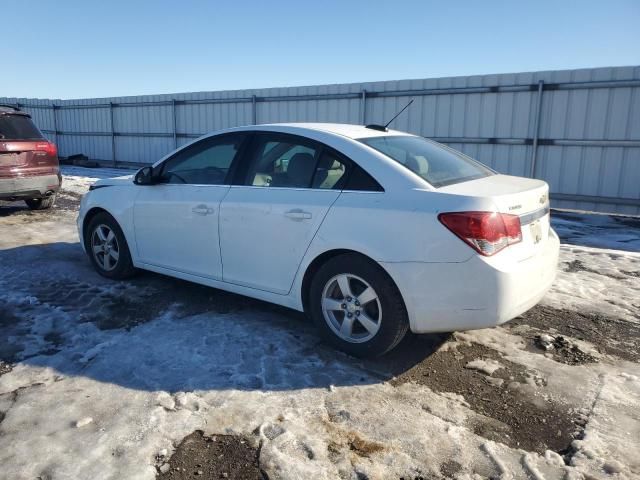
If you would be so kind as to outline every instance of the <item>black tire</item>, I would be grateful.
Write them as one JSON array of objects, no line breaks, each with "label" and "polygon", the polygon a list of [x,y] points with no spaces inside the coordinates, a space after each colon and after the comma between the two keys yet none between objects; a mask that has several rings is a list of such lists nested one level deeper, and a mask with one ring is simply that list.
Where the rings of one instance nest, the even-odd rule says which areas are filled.
[{"label": "black tire", "polygon": [[[137,270],[133,265],[127,242],[122,230],[114,218],[106,212],[102,212],[95,215],[89,223],[84,233],[84,241],[86,250],[91,262],[98,273],[107,278],[117,280],[126,279],[131,277],[136,274]],[[93,236],[97,235],[96,230],[101,226],[107,226],[114,234],[117,242],[118,258],[115,264],[111,270],[107,270],[96,258],[93,251]]]},{"label": "black tire", "polygon": [[53,194],[47,197],[35,199],[30,199],[24,200],[30,210],[42,210],[51,208],[55,204],[56,194]]},{"label": "black tire", "polygon": [[[408,316],[403,299],[396,285],[386,272],[377,264],[366,257],[356,254],[343,254],[332,258],[322,265],[315,274],[311,282],[308,300],[308,313],[316,325],[324,339],[336,348],[356,357],[374,357],[383,355],[392,349],[403,339],[409,328]],[[332,279],[342,274],[353,275],[366,281],[375,291],[381,307],[380,325],[378,330],[372,338],[361,343],[353,343],[338,336],[332,329],[323,314],[322,303],[325,286],[329,284]]]}]

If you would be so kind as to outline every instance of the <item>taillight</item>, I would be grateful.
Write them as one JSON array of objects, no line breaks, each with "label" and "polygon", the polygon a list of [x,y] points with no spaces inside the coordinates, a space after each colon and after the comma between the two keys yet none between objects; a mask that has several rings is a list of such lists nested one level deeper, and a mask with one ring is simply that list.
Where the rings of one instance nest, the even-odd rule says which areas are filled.
[{"label": "taillight", "polygon": [[56,156],[57,154],[57,148],[55,144],[51,142],[40,142],[35,145],[35,150],[38,152],[42,152],[50,156]]},{"label": "taillight", "polygon": [[443,213],[438,216],[439,220],[451,231],[479,253],[485,256],[490,256],[495,254],[510,245],[520,242],[522,238],[521,226],[519,217],[515,215],[492,212],[454,212],[450,213]]}]

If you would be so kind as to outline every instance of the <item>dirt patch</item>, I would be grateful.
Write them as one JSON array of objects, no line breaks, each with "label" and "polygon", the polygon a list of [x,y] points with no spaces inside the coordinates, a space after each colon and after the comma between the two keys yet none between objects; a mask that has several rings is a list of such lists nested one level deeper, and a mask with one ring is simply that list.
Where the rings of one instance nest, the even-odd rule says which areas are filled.
[{"label": "dirt patch", "polygon": [[595,357],[586,352],[582,351],[578,346],[570,342],[562,336],[558,336],[554,337],[546,334],[534,336],[534,343],[537,348],[546,352],[553,356],[554,360],[571,365],[578,365],[596,362],[599,361]]},{"label": "dirt patch", "polygon": [[455,475],[462,469],[462,465],[454,460],[450,460],[440,465],[440,473],[446,478],[455,478]]},{"label": "dirt patch", "polygon": [[349,442],[349,446],[350,450],[354,451],[359,456],[367,458],[371,456],[371,455],[384,449],[384,447],[382,444],[364,439],[355,432]]},{"label": "dirt patch", "polygon": [[328,455],[333,463],[337,463],[339,459],[349,452],[359,457],[368,458],[377,453],[385,450],[385,446],[378,442],[364,438],[356,432],[342,427],[336,424],[343,423],[349,416],[348,412],[341,411],[336,415],[329,415],[329,421],[323,420],[322,423],[333,440],[328,443]]},{"label": "dirt patch", "polygon": [[58,194],[54,205],[54,209],[78,211],[82,195],[73,192],[65,191]]},{"label": "dirt patch", "polygon": [[12,202],[4,201],[0,201],[0,217],[5,216],[21,216],[30,217],[34,221],[42,218],[55,216],[57,212],[62,210],[67,211],[78,211],[81,199],[81,195],[70,192],[64,192],[58,194],[55,202],[52,208],[43,210],[30,210],[23,201],[16,201]]},{"label": "dirt patch", "polygon": [[621,272],[627,276],[636,277],[636,278],[640,278],[640,271],[632,271],[620,270]]},{"label": "dirt patch", "polygon": [[[589,342],[601,353],[617,356],[623,359],[638,362],[640,358],[640,325],[598,313],[585,313],[539,305],[503,326],[510,329],[523,325],[527,325],[544,333],[556,332],[565,336]],[[528,339],[534,345],[536,332],[532,332]]]},{"label": "dirt patch", "polygon": [[262,480],[267,478],[265,474],[261,472],[258,461],[259,452],[249,444],[247,440],[239,436],[225,435],[206,436],[202,431],[196,431],[183,439],[170,459],[165,463],[162,457],[158,458],[158,474],[156,478],[177,480],[182,479],[190,479],[217,480],[224,478],[231,480],[237,479],[248,480]]},{"label": "dirt patch", "polygon": [[0,360],[0,376],[4,375],[4,374],[8,373],[12,370],[12,366],[11,365]]},{"label": "dirt patch", "polygon": [[440,350],[391,382],[396,385],[411,382],[425,385],[437,392],[451,392],[461,395],[474,411],[484,416],[486,420],[477,422],[473,427],[475,433],[495,441],[514,447],[541,453],[548,449],[556,451],[567,449],[581,428],[568,408],[533,393],[535,388],[545,386],[545,380],[538,377],[523,366],[504,359],[496,351],[481,345],[459,345],[455,348]]}]

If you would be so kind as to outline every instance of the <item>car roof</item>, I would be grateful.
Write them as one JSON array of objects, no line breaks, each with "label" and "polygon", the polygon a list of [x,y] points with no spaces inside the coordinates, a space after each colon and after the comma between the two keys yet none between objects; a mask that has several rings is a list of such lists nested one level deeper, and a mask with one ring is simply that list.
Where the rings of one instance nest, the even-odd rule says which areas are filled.
[{"label": "car roof", "polygon": [[331,123],[310,123],[300,122],[298,123],[282,123],[255,125],[246,128],[254,130],[258,130],[262,127],[286,127],[304,130],[319,131],[339,135],[353,139],[359,139],[373,137],[395,135],[412,135],[408,133],[392,130],[384,131],[368,128],[362,125]]},{"label": "car roof", "polygon": [[9,114],[14,115],[30,116],[29,114],[21,110],[17,107],[12,105],[4,104],[0,104],[0,115],[5,115]]},{"label": "car roof", "polygon": [[280,123],[248,125],[211,132],[183,145],[176,150],[168,153],[153,164],[154,168],[178,152],[204,139],[239,132],[269,132],[299,135],[324,143],[337,150],[353,160],[375,178],[384,180],[381,184],[386,188],[395,184],[408,188],[433,189],[429,184],[386,155],[371,148],[358,141],[365,138],[389,136],[416,136],[409,133],[392,130],[384,131],[374,128],[368,128],[362,125],[331,123],[311,123],[298,122],[294,123]]}]

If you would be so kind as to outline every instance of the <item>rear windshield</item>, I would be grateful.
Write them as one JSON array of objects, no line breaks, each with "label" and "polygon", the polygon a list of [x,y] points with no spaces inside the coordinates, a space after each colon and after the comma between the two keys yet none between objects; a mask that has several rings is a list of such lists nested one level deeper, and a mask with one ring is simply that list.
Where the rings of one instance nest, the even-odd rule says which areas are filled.
[{"label": "rear windshield", "polygon": [[41,133],[29,117],[21,115],[0,115],[0,140],[21,140],[42,139],[43,137]]},{"label": "rear windshield", "polygon": [[360,139],[361,142],[377,150],[406,167],[435,187],[440,187],[493,175],[493,171],[476,161],[456,151],[435,142],[416,136],[380,136]]}]

